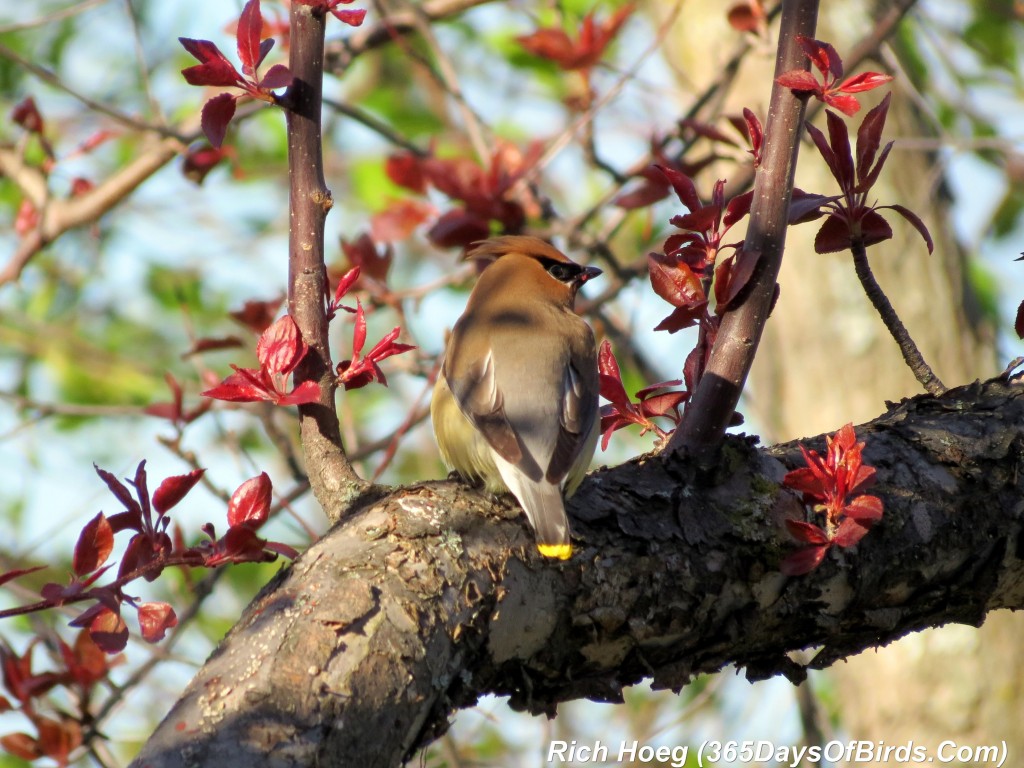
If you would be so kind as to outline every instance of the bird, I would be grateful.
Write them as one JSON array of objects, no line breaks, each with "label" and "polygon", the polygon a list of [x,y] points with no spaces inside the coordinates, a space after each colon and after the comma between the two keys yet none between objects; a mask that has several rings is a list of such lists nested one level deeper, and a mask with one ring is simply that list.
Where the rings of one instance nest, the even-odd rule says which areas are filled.
[{"label": "bird", "polygon": [[577,264],[548,242],[533,236],[505,235],[474,243],[464,259],[488,261],[471,293],[465,311],[453,326],[433,392],[430,411],[434,431],[443,461],[467,481],[481,483],[492,493],[512,492],[525,512],[535,534],[538,549],[544,557],[565,560],[572,556],[569,525],[562,494],[571,495],[581,483],[595,451],[600,423],[598,412],[599,374],[594,331],[573,309],[579,287],[603,272],[597,267]]}]

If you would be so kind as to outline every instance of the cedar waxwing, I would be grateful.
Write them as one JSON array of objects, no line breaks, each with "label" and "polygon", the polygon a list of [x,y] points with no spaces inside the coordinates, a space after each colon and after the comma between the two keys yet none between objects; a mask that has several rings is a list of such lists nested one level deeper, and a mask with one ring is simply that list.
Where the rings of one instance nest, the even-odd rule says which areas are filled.
[{"label": "cedar waxwing", "polygon": [[596,346],[592,329],[573,310],[577,290],[602,270],[578,265],[548,243],[531,236],[503,236],[477,243],[465,258],[494,260],[482,272],[469,298],[466,310],[454,326],[432,397],[430,416],[443,460],[467,480],[482,481],[489,492],[510,492],[518,499],[536,533],[538,547],[543,556],[564,559],[571,557],[570,532],[562,498],[578,488],[593,456],[599,432],[598,403],[599,382]]}]

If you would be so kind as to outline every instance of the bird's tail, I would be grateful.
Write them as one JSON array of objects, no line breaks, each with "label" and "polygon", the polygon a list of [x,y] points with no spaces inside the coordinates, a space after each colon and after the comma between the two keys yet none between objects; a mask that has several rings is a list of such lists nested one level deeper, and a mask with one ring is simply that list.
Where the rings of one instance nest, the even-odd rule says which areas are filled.
[{"label": "bird's tail", "polygon": [[538,550],[545,557],[563,560],[569,559],[572,554],[569,526],[560,487],[544,480],[538,482],[530,480],[517,470],[509,473],[515,477],[504,477],[509,488],[525,511],[528,519],[535,532]]}]

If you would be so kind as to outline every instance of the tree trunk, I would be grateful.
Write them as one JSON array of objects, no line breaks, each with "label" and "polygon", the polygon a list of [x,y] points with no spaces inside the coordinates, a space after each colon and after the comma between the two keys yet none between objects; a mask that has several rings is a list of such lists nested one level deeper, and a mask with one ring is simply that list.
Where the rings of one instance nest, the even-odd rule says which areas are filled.
[{"label": "tree trunk", "polygon": [[562,564],[539,560],[517,507],[445,481],[406,487],[353,514],[309,550],[260,594],[189,686],[133,764],[139,768],[269,766],[395,766],[447,728],[450,713],[489,692],[510,696],[513,707],[550,714],[558,703],[580,697],[618,702],[623,688],[650,676],[658,688],[680,689],[696,675],[736,663],[753,680],[781,673],[799,682],[807,671],[787,654],[798,649],[817,649],[807,666],[816,669],[925,627],[953,622],[980,625],[995,608],[1024,608],[1024,386],[995,380],[909,401],[856,431],[867,444],[865,460],[879,469],[875,492],[885,501],[885,517],[854,550],[831,551],[820,568],[803,577],[786,578],[777,564],[794,546],[780,521],[805,514],[797,499],[778,485],[785,470],[803,464],[796,444],[758,450],[745,438],[729,438],[711,475],[682,460],[652,455],[591,475],[569,506],[580,542],[575,558]]}]

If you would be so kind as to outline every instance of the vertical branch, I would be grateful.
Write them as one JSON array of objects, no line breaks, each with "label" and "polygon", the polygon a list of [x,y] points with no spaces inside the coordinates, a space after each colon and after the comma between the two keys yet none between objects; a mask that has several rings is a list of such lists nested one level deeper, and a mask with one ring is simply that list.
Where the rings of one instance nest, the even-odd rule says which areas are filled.
[{"label": "vertical branch", "polygon": [[348,504],[366,485],[355,472],[343,449],[334,399],[336,387],[328,343],[328,322],[325,309],[325,297],[328,283],[324,255],[324,224],[334,200],[324,180],[321,126],[323,62],[326,17],[324,11],[299,3],[292,3],[290,8],[291,44],[289,64],[294,80],[283,100],[287,113],[290,218],[288,300],[289,312],[310,348],[309,353],[294,374],[296,384],[312,379],[320,384],[321,394],[319,403],[299,406],[300,432],[307,472],[314,493],[332,524],[340,518]]},{"label": "vertical branch", "polygon": [[[757,266],[745,290],[745,297],[725,314],[705,372],[687,410],[686,417],[668,445],[671,451],[709,449],[718,445],[732,417],[754,358],[771,305],[783,254],[789,206],[806,102],[796,97],[791,90],[773,83],[765,130],[765,142],[761,166],[756,175],[748,228],[743,250],[747,258],[758,258]],[[814,37],[819,0],[783,0],[775,76],[794,69],[806,68],[807,61],[795,39],[797,35]]]}]

